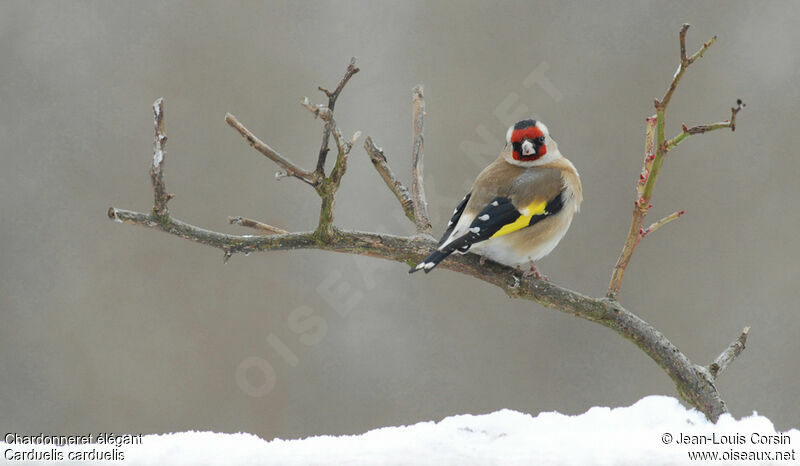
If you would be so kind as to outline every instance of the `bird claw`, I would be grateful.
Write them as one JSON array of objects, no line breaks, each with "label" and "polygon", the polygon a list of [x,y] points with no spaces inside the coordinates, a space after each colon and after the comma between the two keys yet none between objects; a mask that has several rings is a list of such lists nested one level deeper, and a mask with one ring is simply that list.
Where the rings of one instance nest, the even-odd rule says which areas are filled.
[{"label": "bird claw", "polygon": [[547,277],[540,272],[533,262],[531,262],[530,267],[531,267],[529,271],[523,272],[522,276],[527,279],[528,278],[533,277],[540,280],[545,281],[549,281]]}]

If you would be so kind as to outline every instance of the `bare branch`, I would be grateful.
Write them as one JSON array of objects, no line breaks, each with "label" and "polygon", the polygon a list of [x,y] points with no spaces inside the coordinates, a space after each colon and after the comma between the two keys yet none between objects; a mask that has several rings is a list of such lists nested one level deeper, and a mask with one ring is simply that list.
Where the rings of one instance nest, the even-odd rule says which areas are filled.
[{"label": "bare branch", "polygon": [[[300,104],[307,109],[313,114],[326,122],[325,130],[333,135],[338,150],[339,158],[336,163],[348,155],[354,144],[361,135],[361,131],[356,131],[350,140],[345,140],[333,117],[333,113],[329,108],[322,105],[315,105],[305,96]],[[343,172],[338,173],[335,169],[332,175],[336,174],[339,179],[343,176]]]},{"label": "bare branch", "polygon": [[717,40],[717,36],[715,34],[709,41],[705,42],[701,48],[690,57],[688,59],[688,63],[689,65],[699,58],[701,58],[707,49]]},{"label": "bare branch", "polygon": [[356,132],[350,142],[345,140],[333,117],[333,113],[328,111],[318,113],[326,122],[324,131],[329,134],[333,134],[337,149],[337,156],[335,164],[328,177],[324,177],[316,189],[321,199],[321,206],[317,234],[320,240],[325,241],[329,239],[334,233],[335,229],[333,225],[335,196],[347,168],[347,163],[348,155],[352,147],[355,140],[360,136],[360,132]]},{"label": "bare branch", "polygon": [[[302,100],[301,104],[315,115],[325,121],[321,146],[318,156],[317,166],[313,176],[320,181],[315,186],[321,201],[319,220],[315,236],[320,241],[329,241],[337,230],[333,227],[335,195],[347,168],[347,157],[355,141],[361,133],[357,131],[350,141],[345,140],[334,119],[334,110],[337,99],[344,87],[353,75],[358,72],[360,68],[355,67],[355,58],[352,58],[343,77],[334,91],[332,92],[320,86],[319,88],[328,98],[328,105],[313,105],[307,97]],[[335,165],[328,176],[325,175],[325,164],[329,148],[329,141],[332,133],[337,147],[337,157]]]},{"label": "bare branch", "polygon": [[353,146],[353,142],[360,134],[360,132],[356,132],[353,139],[350,141],[345,140],[340,130],[333,119],[331,118],[330,123],[332,127],[331,133],[333,134],[337,149],[337,160],[331,172],[330,177],[338,190],[339,184],[346,171],[347,165],[347,160],[349,153]]},{"label": "bare branch", "polygon": [[345,140],[333,117],[333,112],[328,108],[322,105],[313,105],[306,96],[301,103],[304,107],[314,114],[315,118],[319,117],[326,122],[324,132],[333,135],[337,148],[337,161],[335,166],[330,175],[330,179],[335,183],[337,187],[346,170],[347,157],[353,145],[360,135],[360,131],[357,131],[349,141]]},{"label": "bare branch", "polygon": [[642,168],[637,186],[637,198],[634,202],[634,206],[630,228],[625,243],[618,259],[613,269],[607,293],[608,297],[615,298],[619,292],[623,278],[636,247],[643,237],[642,232],[642,222],[649,208],[649,200],[644,199],[644,191],[647,184],[655,157],[655,136],[657,121],[656,115],[646,119],[646,135],[644,157]]},{"label": "bare branch", "polygon": [[672,96],[676,89],[683,75],[691,64],[697,59],[703,56],[705,52],[716,40],[716,35],[708,41],[694,54],[690,57],[686,58],[685,43],[686,33],[690,27],[689,24],[683,24],[679,36],[681,52],[681,61],[673,77],[668,89],[665,93],[661,100],[655,100],[654,104],[656,111],[656,151],[650,175],[646,183],[643,195],[646,199],[648,204],[653,192],[660,168],[663,163],[663,159],[667,152],[665,144],[665,113]]},{"label": "bare branch", "polygon": [[741,109],[746,106],[741,99],[737,99],[737,104],[735,107],[731,107],[731,119],[720,122],[689,127],[682,125],[682,133],[666,142],[666,150],[669,151],[678,145],[690,135],[701,134],[711,131],[720,129],[729,128],[733,131],[735,131],[735,120],[736,116]]},{"label": "bare branch", "polygon": [[730,363],[738,357],[745,348],[745,344],[751,327],[747,326],[742,331],[739,337],[730,344],[728,348],[719,355],[712,364],[709,365],[708,369],[713,378],[717,378],[727,367]]},{"label": "bare branch", "polygon": [[302,169],[281,155],[257,137],[238,121],[234,115],[227,113],[225,119],[228,124],[239,132],[247,141],[251,146],[277,164],[283,169],[287,176],[291,176],[301,180],[312,186],[316,186],[320,181],[312,173]]},{"label": "bare branch", "polygon": [[[501,288],[509,297],[534,301],[544,306],[606,326],[635,344],[655,361],[673,380],[679,394],[714,422],[727,409],[714,384],[714,379],[743,349],[750,327],[708,368],[695,365],[659,331],[615,301],[622,277],[636,246],[643,237],[681,215],[681,210],[643,229],[642,222],[651,207],[650,202],[659,169],[669,148],[664,136],[665,109],[683,71],[711,45],[712,40],[691,57],[686,57],[685,36],[687,25],[681,30],[681,64],[664,99],[656,102],[656,116],[647,120],[645,156],[639,182],[630,233],[613,273],[607,297],[601,298],[588,297],[545,281],[527,278],[516,269],[498,264],[471,253],[451,256],[443,262],[440,267],[460,272]],[[280,165],[286,176],[294,176],[312,185],[322,200],[318,228],[311,232],[290,233],[263,223],[239,217],[230,218],[231,223],[266,231],[266,235],[231,235],[208,230],[186,223],[171,216],[165,207],[168,197],[163,188],[163,116],[160,99],[154,106],[156,121],[156,151],[151,172],[156,201],[152,212],[146,213],[110,208],[107,215],[116,222],[141,225],[223,250],[225,261],[234,254],[276,250],[313,249],[361,255],[397,261],[412,266],[424,258],[436,245],[435,239],[426,234],[404,237],[364,232],[341,231],[333,227],[333,210],[335,195],[346,169],[347,157],[359,133],[349,141],[344,139],[334,120],[333,105],[349,78],[358,71],[353,60],[340,84],[333,92],[323,89],[329,100],[328,106],[314,106],[306,99],[301,103],[324,121],[323,144],[316,171],[308,172],[300,169],[256,138],[229,113],[225,120],[244,136],[252,146]],[[423,126],[425,109],[421,85],[414,89],[414,131],[411,196],[393,174],[382,151],[367,137],[365,148],[377,170],[402,205],[407,216],[415,222],[418,232],[429,233],[431,229],[423,186]],[[337,161],[329,176],[324,175],[324,164],[331,133],[335,139],[338,151]],[[735,115],[743,105],[733,109],[730,122],[683,129],[687,136],[717,129],[714,125],[735,128]]]},{"label": "bare branch", "polygon": [[646,118],[646,135],[644,157],[642,168],[637,186],[637,192],[640,199],[643,194],[655,157],[655,135],[657,119],[655,115],[654,116]]},{"label": "bare branch", "polygon": [[265,232],[270,235],[275,234],[286,234],[290,232],[279,228],[254,220],[243,217],[229,217],[229,223],[256,229]]},{"label": "bare branch", "polygon": [[690,26],[688,23],[684,23],[681,28],[679,32],[680,54],[680,63],[682,64],[687,62],[686,47],[685,42],[686,38],[686,34]]},{"label": "bare branch", "polygon": [[387,186],[397,198],[403,209],[407,217],[416,224],[413,201],[406,187],[397,179],[389,165],[382,149],[375,146],[371,138],[367,137],[364,144],[364,148],[373,164],[376,169]]},{"label": "bare branch", "polygon": [[167,193],[164,180],[163,169],[165,158],[165,147],[167,139],[164,128],[163,98],[159,98],[154,102],[152,107],[154,112],[154,151],[153,162],[150,168],[150,175],[154,193],[154,201],[153,210],[154,214],[161,216],[168,215],[167,203],[174,195]]},{"label": "bare branch", "polygon": [[[713,420],[726,411],[725,405],[713,386],[677,348],[660,332],[615,301],[603,298],[592,298],[548,282],[523,278],[515,269],[489,261],[481,264],[481,257],[471,253],[466,255],[455,255],[441,263],[440,267],[462,273],[499,287],[511,298],[531,300],[550,308],[604,325],[633,342],[649,355],[675,382],[679,393]],[[422,236],[404,237],[373,233],[340,231],[327,242],[318,241],[315,232],[294,233],[264,236],[238,236],[209,231],[172,218],[156,221],[148,214],[112,208],[107,213],[115,221],[141,225],[223,250],[228,257],[232,254],[276,250],[314,249],[361,255],[401,262],[410,266],[423,259],[436,244],[433,238]]]},{"label": "bare branch", "polygon": [[332,109],[335,104],[336,100],[352,76],[360,71],[360,69],[356,67],[356,58],[352,56],[343,78],[340,81],[335,90],[331,92],[321,86],[318,89],[326,94],[329,99],[329,103],[328,107]]},{"label": "bare branch", "polygon": [[[318,89],[322,91],[328,98],[328,103],[327,108],[332,115],[336,101],[347,83],[354,74],[358,73],[361,70],[355,66],[356,62],[356,58],[352,57],[343,77],[333,92],[329,91],[321,86]],[[329,140],[332,128],[327,123],[323,133],[322,142],[318,157],[318,160],[315,172],[319,178],[324,176],[326,158],[329,150]]]},{"label": "bare branch", "polygon": [[668,105],[675,90],[686,69],[697,59],[701,57],[705,52],[717,39],[715,36],[707,42],[692,56],[687,58],[685,41],[687,32],[690,26],[689,24],[683,24],[679,33],[680,49],[680,62],[678,67],[668,88],[663,97],[660,101],[656,101],[656,108],[661,107],[665,109]]},{"label": "bare branch", "polygon": [[427,200],[425,195],[423,178],[424,156],[423,150],[424,140],[423,130],[424,126],[425,105],[422,86],[418,85],[413,90],[413,129],[414,133],[412,151],[412,199],[414,204],[415,218],[418,233],[432,234],[432,227],[428,213]]},{"label": "bare branch", "polygon": [[330,110],[326,107],[324,105],[311,103],[308,97],[303,97],[300,103],[304,107],[312,113],[316,118],[321,116],[323,120],[326,120],[326,116],[330,114]]},{"label": "bare branch", "polygon": [[682,216],[687,211],[682,210],[673,213],[669,215],[650,225],[647,229],[643,230],[641,234],[642,238],[655,231],[665,224],[670,222]]},{"label": "bare branch", "polygon": [[[646,230],[643,227],[643,222],[652,206],[651,199],[667,152],[691,134],[704,132],[723,127],[735,127],[735,115],[741,107],[733,108],[731,121],[719,124],[700,126],[690,130],[684,126],[684,131],[673,140],[667,141],[665,137],[665,112],[681,78],[690,65],[703,54],[716,41],[716,36],[707,42],[691,57],[687,57],[685,40],[689,25],[683,24],[679,33],[680,51],[680,62],[667,90],[661,100],[655,99],[656,116],[647,119],[645,160],[637,187],[637,197],[635,201],[631,224],[625,243],[612,273],[606,296],[615,300],[619,293],[623,277],[635,250],[642,238],[648,233],[664,224],[657,221]],[[673,219],[668,217],[665,223]]]}]

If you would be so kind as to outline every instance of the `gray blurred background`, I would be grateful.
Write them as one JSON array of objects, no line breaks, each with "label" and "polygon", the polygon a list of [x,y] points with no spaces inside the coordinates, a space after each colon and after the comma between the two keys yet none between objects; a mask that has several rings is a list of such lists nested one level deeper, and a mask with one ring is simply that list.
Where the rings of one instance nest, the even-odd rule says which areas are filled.
[{"label": "gray blurred background", "polygon": [[[716,34],[719,42],[687,73],[670,107],[668,135],[677,134],[681,125],[725,120],[737,97],[748,103],[736,130],[693,137],[669,155],[654,198],[653,220],[681,208],[688,213],[644,241],[633,259],[620,296],[623,303],[662,331],[695,362],[708,364],[749,324],[753,327],[746,352],[721,376],[718,386],[734,415],[765,414],[781,429],[799,425],[799,363],[797,206],[799,73],[800,7],[796,2],[240,2],[3,2],[0,6],[0,378],[0,431],[30,432],[126,431],[152,433],[189,430],[248,431],[266,438],[359,433],[372,428],[509,408],[534,414],[551,409],[576,415],[593,406],[626,406],[649,394],[677,395],[670,379],[640,350],[604,327],[507,297],[499,289],[446,270],[409,277],[403,264],[318,251],[280,252],[235,257],[223,266],[221,252],[152,230],[113,223],[105,216],[109,206],[147,211],[153,203],[147,170],[152,160],[152,101],[164,96],[168,137],[166,176],[174,216],[197,225],[231,233],[254,233],[227,224],[228,215],[246,215],[292,231],[314,228],[318,212],[317,194],[295,180],[274,181],[275,165],[250,148],[222,119],[229,111],[269,144],[304,167],[313,168],[322,124],[297,104],[303,95],[321,103],[318,85],[335,86],[352,55],[361,68],[338,101],[338,122],[347,135],[360,130],[376,139],[402,180],[409,181],[412,86],[426,85],[426,185],[437,235],[468,184],[496,154],[508,125],[523,114],[541,118],[582,175],[586,201],[560,247],[538,265],[556,283],[587,294],[602,295],[627,230],[642,156],[644,121],[677,67],[679,24],[690,21],[689,50]],[[358,142],[337,201],[337,224],[346,228],[406,234],[413,231]]]}]

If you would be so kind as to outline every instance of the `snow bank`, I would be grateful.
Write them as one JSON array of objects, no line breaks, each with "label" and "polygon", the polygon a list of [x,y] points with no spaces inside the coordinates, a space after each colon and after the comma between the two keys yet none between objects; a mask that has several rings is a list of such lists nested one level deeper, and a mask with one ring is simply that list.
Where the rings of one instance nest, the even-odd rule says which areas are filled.
[{"label": "snow bank", "polygon": [[[424,422],[409,426],[380,428],[355,436],[322,436],[296,440],[277,439],[267,442],[251,434],[223,434],[207,432],[190,432],[144,436],[140,445],[123,445],[116,449],[116,461],[84,462],[88,464],[160,465],[242,464],[247,465],[488,465],[618,465],[731,464],[800,464],[795,451],[800,443],[800,433],[796,428],[785,434],[776,432],[770,420],[757,414],[737,420],[725,414],[716,425],[707,421],[700,412],[686,409],[673,397],[649,396],[629,407],[617,408],[596,407],[579,416],[569,416],[554,412],[541,413],[535,417],[508,409],[482,415],[459,415],[446,418],[439,422]],[[82,464],[67,459],[70,453],[94,450],[112,452],[114,446],[96,445],[73,445],[55,448],[64,456],[64,461],[43,461],[47,464]],[[2,451],[32,451],[31,445],[2,444]],[[689,454],[718,454],[715,462],[712,457],[690,461]],[[53,451],[52,445],[35,446],[36,451]],[[786,455],[786,459],[776,459],[778,454]],[[6,460],[8,464],[25,464]]]}]

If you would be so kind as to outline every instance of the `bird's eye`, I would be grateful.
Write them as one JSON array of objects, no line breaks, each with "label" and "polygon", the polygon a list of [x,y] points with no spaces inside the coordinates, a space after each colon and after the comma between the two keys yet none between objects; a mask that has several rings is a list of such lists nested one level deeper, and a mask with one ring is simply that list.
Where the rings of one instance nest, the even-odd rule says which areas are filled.
[{"label": "bird's eye", "polygon": [[536,142],[539,144],[544,144],[545,138],[546,137],[542,136],[536,138]]}]

